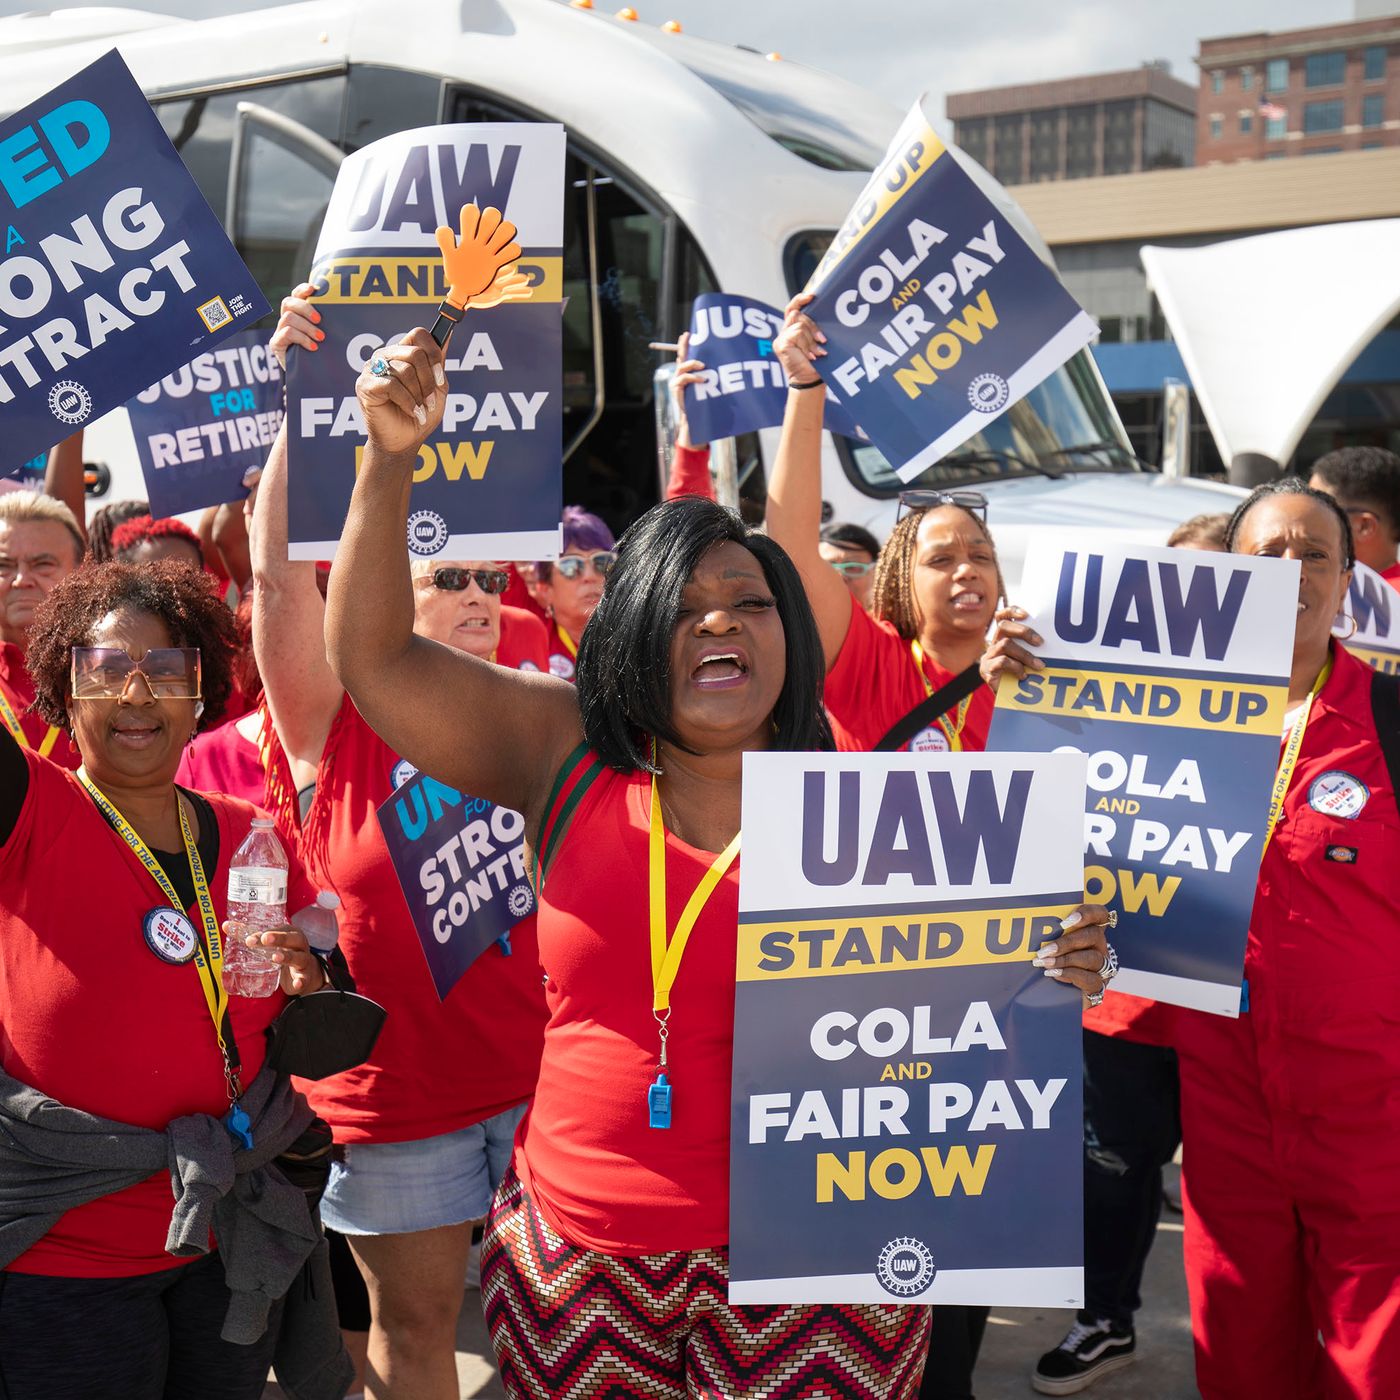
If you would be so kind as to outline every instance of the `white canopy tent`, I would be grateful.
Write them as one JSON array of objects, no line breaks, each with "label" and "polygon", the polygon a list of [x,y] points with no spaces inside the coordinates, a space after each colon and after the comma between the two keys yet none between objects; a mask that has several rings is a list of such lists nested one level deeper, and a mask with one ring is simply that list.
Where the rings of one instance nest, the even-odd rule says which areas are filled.
[{"label": "white canopy tent", "polygon": [[1249,459],[1263,457],[1278,465],[1287,462],[1319,407],[1358,354],[1400,309],[1400,218],[1309,226],[1187,249],[1144,246],[1140,254],[1149,286],[1157,295],[1223,461],[1232,465],[1231,479],[1250,476]]}]

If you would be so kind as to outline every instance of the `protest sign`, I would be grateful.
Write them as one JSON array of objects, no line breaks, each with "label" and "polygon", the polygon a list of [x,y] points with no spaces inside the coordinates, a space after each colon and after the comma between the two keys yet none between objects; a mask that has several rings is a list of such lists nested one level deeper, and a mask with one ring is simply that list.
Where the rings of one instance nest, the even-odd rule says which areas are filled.
[{"label": "protest sign", "polygon": [[[722,293],[703,293],[694,300],[689,331],[689,355],[705,363],[704,380],[685,388],[685,409],[692,442],[701,444],[782,424],[787,400],[786,376],[773,351],[773,341],[783,328],[783,313],[752,298]],[[829,388],[825,408],[825,427],[847,437],[864,436]]]},{"label": "protest sign", "polygon": [[232,337],[218,349],[202,354],[129,400],[127,407],[153,516],[168,516],[244,498],[243,475],[248,468],[263,465],[282,420],[282,374],[262,332],[248,330]]},{"label": "protest sign", "polygon": [[1044,670],[1001,680],[987,748],[993,751],[1087,753],[1089,800],[1084,829],[1086,897],[1122,913],[1114,941],[1123,967],[1112,988],[1231,1017],[1238,1015],[1245,944],[1283,732],[1298,595],[1297,561],[1144,546],[1096,545],[1086,537],[1083,543],[1031,543],[1018,602],[1032,613],[1028,624],[1042,637]]},{"label": "protest sign", "polygon": [[266,313],[268,307],[121,58],[114,50],[0,124],[0,359],[0,417],[9,461],[31,457],[125,401],[157,377]]},{"label": "protest sign", "polygon": [[1082,1133],[1080,997],[1030,962],[1080,897],[1082,858],[1077,828],[1086,770],[1081,756],[765,754],[745,755],[731,1134],[730,1291],[731,1303],[974,1303],[1069,1307],[1082,1298]]},{"label": "protest sign", "polygon": [[1400,674],[1400,595],[1382,575],[1357,561],[1355,565],[1344,612],[1355,624],[1354,632],[1346,616],[1340,618],[1334,632],[1345,644],[1348,650],[1375,669],[1387,674]]},{"label": "protest sign", "polygon": [[806,311],[827,336],[826,354],[814,367],[842,396],[844,405],[904,481],[913,479],[1010,408],[1098,335],[1096,325],[937,137],[917,102],[805,288],[816,295]]},{"label": "protest sign", "polygon": [[342,531],[366,436],[353,385],[377,348],[401,339],[414,326],[431,326],[447,289],[435,229],[458,226],[461,205],[495,207],[518,227],[519,270],[530,277],[530,299],[467,312],[448,347],[446,416],[421,450],[411,497],[407,547],[416,554],[451,559],[550,559],[558,555],[562,506],[562,251],[565,135],[554,124],[508,123],[424,128],[388,136],[348,156],[339,172],[315,253],[311,280],[325,289],[314,299],[326,337],[315,353],[292,350],[288,372],[289,540],[291,558],[331,558]]},{"label": "protest sign", "polygon": [[20,482],[24,487],[40,488],[42,484],[47,465],[48,453],[44,451],[0,474],[1,476]]},{"label": "protest sign", "polygon": [[471,963],[495,942],[508,955],[510,929],[535,912],[536,898],[527,872],[524,821],[519,813],[484,800],[472,798],[423,774],[401,759],[393,774],[396,791],[377,811],[380,828],[440,998],[444,1000]]}]

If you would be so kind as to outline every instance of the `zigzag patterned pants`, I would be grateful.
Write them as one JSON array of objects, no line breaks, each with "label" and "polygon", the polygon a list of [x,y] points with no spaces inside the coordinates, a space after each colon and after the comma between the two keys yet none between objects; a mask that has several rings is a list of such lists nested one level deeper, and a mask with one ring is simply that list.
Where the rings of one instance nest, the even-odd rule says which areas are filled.
[{"label": "zigzag patterned pants", "polygon": [[481,1263],[483,1306],[505,1389],[512,1400],[834,1400],[912,1400],[918,1390],[928,1346],[929,1309],[910,1306],[730,1306],[727,1301],[727,1249],[710,1249],[639,1256],[612,1256],[570,1245],[544,1222],[512,1170],[502,1182],[485,1229]]}]

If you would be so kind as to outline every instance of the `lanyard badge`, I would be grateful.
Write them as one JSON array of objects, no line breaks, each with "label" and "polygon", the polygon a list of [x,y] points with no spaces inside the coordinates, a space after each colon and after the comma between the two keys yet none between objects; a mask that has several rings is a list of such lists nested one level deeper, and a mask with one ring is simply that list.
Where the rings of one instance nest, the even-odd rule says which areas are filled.
[{"label": "lanyard badge", "polygon": [[1314,701],[1330,677],[1333,667],[1333,658],[1330,652],[1327,661],[1319,674],[1289,732],[1279,764],[1271,796],[1263,842],[1263,850],[1267,850],[1282,814],[1286,796],[1291,784]]},{"label": "lanyard badge", "polygon": [[[957,705],[955,722],[949,723],[945,715],[937,716],[934,722],[946,737],[950,751],[960,752],[964,749],[961,736],[970,706],[972,697],[968,695]],[[915,639],[909,645],[917,673],[927,698],[935,693],[924,668],[924,652],[919,641]]]},{"label": "lanyard badge", "polygon": [[738,855],[740,844],[739,834],[717,855],[691,895],[671,937],[667,938],[665,879],[665,827],[654,773],[651,780],[649,858],[649,919],[654,1018],[658,1025],[659,1057],[657,1078],[647,1088],[649,1127],[668,1130],[672,1125],[672,1086],[668,1077],[668,1043],[671,1012],[670,995],[691,933],[707,901]]},{"label": "lanyard badge", "polygon": [[[228,994],[222,982],[223,941],[202,862],[182,804],[176,797],[182,841],[196,895],[202,928],[191,927],[194,937],[193,956],[221,1055],[230,1107],[223,1120],[230,1133],[245,1147],[252,1148],[251,1121],[239,1102],[243,1091],[239,1075],[241,1063],[229,1013]],[[148,917],[178,913],[181,902],[163,869],[140,836],[81,768],[76,776],[110,826],[135,855],[169,902],[170,909],[154,910]],[[159,941],[170,945],[169,952],[178,952],[179,930],[151,927],[146,930],[148,942],[159,932]],[[169,961],[186,960],[162,954]]]}]

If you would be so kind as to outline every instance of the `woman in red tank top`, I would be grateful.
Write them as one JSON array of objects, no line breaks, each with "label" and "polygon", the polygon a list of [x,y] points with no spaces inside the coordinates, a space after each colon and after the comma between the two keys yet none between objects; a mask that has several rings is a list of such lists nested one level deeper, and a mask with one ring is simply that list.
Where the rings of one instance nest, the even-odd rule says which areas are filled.
[{"label": "woman in red tank top", "polygon": [[[446,653],[412,634],[403,544],[409,484],[420,442],[436,427],[444,405],[441,353],[422,329],[385,351],[387,375],[363,374],[357,387],[369,437],[329,595],[326,636],[332,664],[363,715],[394,749],[443,779],[524,813],[544,870],[538,929],[550,1014],[535,1105],[516,1138],[515,1170],[496,1195],[483,1252],[483,1302],[508,1395],[533,1398],[592,1395],[602,1374],[616,1396],[663,1397],[805,1393],[803,1380],[849,1399],[912,1396],[923,1368],[927,1310],[896,1306],[731,1307],[727,1301],[727,1173],[741,764],[746,750],[831,748],[821,701],[821,644],[796,571],[780,548],[713,503],[692,497],[659,505],[629,529],[579,649],[576,689],[552,677],[508,672]],[[676,1111],[656,1089],[658,1033],[648,943],[650,878],[663,869],[668,934],[703,880],[709,890],[674,983],[668,1047]],[[1102,933],[1093,914],[1063,944],[1089,969],[1102,963]],[[1063,980],[1099,986],[1097,974],[1070,966]]]}]

